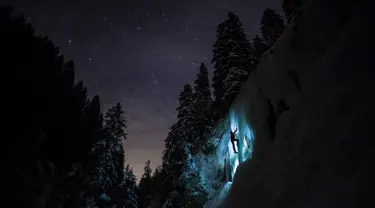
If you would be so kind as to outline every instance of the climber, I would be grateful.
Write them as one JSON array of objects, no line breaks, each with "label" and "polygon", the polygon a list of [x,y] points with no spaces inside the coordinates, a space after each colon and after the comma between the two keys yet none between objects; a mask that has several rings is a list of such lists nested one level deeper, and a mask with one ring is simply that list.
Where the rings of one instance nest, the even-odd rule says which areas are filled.
[{"label": "climber", "polygon": [[240,140],[236,139],[235,134],[237,130],[237,127],[236,129],[233,133],[233,131],[230,132],[231,141],[233,148],[234,153],[238,153],[235,147],[235,143],[233,142],[237,142],[237,145],[239,141]]}]

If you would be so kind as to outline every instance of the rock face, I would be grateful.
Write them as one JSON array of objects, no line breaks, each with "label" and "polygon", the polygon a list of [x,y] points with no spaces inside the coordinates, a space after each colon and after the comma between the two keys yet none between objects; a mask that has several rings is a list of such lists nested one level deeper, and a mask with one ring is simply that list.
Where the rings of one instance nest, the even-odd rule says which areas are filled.
[{"label": "rock face", "polygon": [[279,208],[300,207],[317,207],[321,208],[344,207],[375,207],[375,201],[371,199],[375,182],[375,97],[375,49],[374,16],[375,2],[362,0],[353,1],[347,0],[313,0],[304,2],[304,6],[296,13],[283,34],[271,49],[264,54],[256,70],[249,79],[231,107],[231,111],[238,115],[242,115],[241,121],[250,125],[254,136],[254,146],[251,158],[239,165],[231,188],[226,199],[221,206],[227,208],[258,207],[275,207]]}]

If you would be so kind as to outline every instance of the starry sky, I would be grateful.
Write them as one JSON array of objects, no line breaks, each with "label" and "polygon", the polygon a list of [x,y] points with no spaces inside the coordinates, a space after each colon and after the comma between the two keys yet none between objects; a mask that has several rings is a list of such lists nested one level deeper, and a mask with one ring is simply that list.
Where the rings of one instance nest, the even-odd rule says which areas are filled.
[{"label": "starry sky", "polygon": [[32,0],[2,0],[5,4],[13,6],[16,12],[23,14],[34,27],[38,36],[48,36],[58,47],[67,60],[73,60],[76,65],[76,80],[84,80],[90,95],[100,94],[103,111],[118,102],[122,102],[128,121],[128,140],[124,142],[125,154],[125,159],[134,169],[138,180],[142,174],[145,161],[150,159],[153,169],[160,163],[161,154],[164,148],[164,140],[170,127],[175,121],[178,94],[185,83],[192,83],[195,77],[201,62],[205,62],[212,73],[212,67],[210,63],[212,56],[212,45],[215,40],[216,27],[219,23],[227,18],[227,13],[231,11],[238,15],[242,22],[249,39],[259,32],[259,24],[262,13],[267,7],[280,11],[281,0],[104,0]]}]

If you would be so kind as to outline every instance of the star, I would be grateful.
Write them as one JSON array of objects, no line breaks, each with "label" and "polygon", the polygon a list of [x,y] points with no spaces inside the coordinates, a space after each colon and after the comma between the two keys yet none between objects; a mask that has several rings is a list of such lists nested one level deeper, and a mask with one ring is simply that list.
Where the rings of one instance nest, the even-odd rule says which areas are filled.
[{"label": "star", "polygon": [[137,30],[141,30],[142,28],[138,26],[136,29]]},{"label": "star", "polygon": [[162,12],[162,16],[165,16],[164,12],[163,14]]},{"label": "star", "polygon": [[199,41],[199,38],[194,39],[197,41]]},{"label": "star", "polygon": [[108,18],[104,17],[104,20],[107,21],[107,19]]},{"label": "star", "polygon": [[154,84],[157,84],[157,80],[154,80]]},{"label": "star", "polygon": [[205,58],[204,56],[204,60],[207,60],[206,56]]},{"label": "star", "polygon": [[187,32],[188,28],[188,27],[186,27],[185,29]]},{"label": "star", "polygon": [[177,5],[177,7],[180,7],[180,5]]},{"label": "star", "polygon": [[67,41],[70,43],[73,41],[69,40]]},{"label": "star", "polygon": [[87,60],[91,61],[93,59],[90,58]]}]

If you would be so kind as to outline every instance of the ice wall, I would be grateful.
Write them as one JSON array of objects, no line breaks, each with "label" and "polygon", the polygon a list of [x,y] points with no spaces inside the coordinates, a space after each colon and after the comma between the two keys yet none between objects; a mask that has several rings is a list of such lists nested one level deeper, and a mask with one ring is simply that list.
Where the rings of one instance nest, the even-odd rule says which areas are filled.
[{"label": "ice wall", "polygon": [[[247,119],[242,108],[231,108],[229,112],[222,122],[219,123],[216,128],[216,134],[209,141],[215,145],[215,152],[211,155],[201,156],[199,168],[202,180],[206,190],[208,193],[208,201],[205,207],[210,208],[215,208],[225,199],[230,188],[235,174],[239,165],[251,157],[253,148],[253,144],[255,140],[254,134],[252,128]],[[236,138],[240,141],[235,143],[235,148],[238,153],[235,153],[230,138],[230,131],[236,132]]]},{"label": "ice wall", "polygon": [[[231,108],[228,114],[226,119],[219,124],[216,130],[218,132],[215,136],[218,141],[216,148],[216,158],[218,167],[222,169],[225,178],[224,180],[228,182],[233,180],[234,175],[239,164],[243,162],[247,159],[251,157],[253,143],[254,141],[254,135],[252,130],[250,126],[247,122],[242,111],[240,111],[237,109]],[[239,141],[235,143],[234,147],[231,141],[230,136],[230,131],[235,132],[236,137]],[[234,150],[235,147],[237,154]]]},{"label": "ice wall", "polygon": [[[229,208],[256,207],[300,208],[311,207],[327,208],[336,207],[375,207],[372,197],[375,171],[375,143],[373,137],[375,130],[375,98],[374,31],[372,27],[375,16],[373,10],[375,2],[362,0],[355,1],[345,0],[314,0],[304,1],[304,6],[295,15],[283,34],[272,48],[263,55],[256,70],[245,84],[232,106],[228,120],[232,129],[239,125],[240,154],[233,156],[228,145],[230,159],[239,163],[231,188],[221,207]],[[243,138],[250,134],[250,148],[245,146]],[[229,143],[223,140],[222,149]],[[246,160],[250,154],[252,159]]]}]

